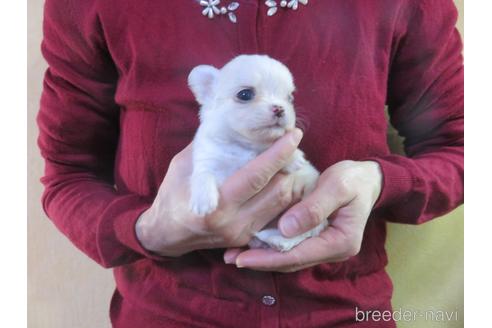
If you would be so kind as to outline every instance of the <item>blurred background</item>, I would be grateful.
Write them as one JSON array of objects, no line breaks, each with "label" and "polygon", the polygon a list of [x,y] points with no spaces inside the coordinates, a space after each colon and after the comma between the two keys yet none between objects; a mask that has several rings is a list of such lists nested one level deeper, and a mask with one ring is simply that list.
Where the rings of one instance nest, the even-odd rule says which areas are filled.
[{"label": "blurred background", "polygon": [[[42,37],[42,14],[43,0],[28,0],[28,120],[27,124],[28,136],[28,217],[28,328],[57,328],[110,327],[109,314],[109,303],[114,287],[112,272],[97,265],[77,249],[52,225],[43,212],[40,202],[42,187],[39,181],[43,171],[43,163],[36,145],[37,131],[35,117],[38,110],[44,72],[46,65],[40,53],[40,44]],[[421,226],[409,226],[389,223],[387,246],[389,257],[388,270],[394,282],[394,292],[393,305],[394,309],[422,311],[458,311],[458,320],[446,321],[429,321],[422,318],[409,322],[398,321],[398,327],[463,327],[463,206],[451,213]],[[395,152],[401,152],[401,141],[392,129],[388,134],[388,141]],[[463,37],[463,0],[455,0],[461,16],[457,26]]]}]

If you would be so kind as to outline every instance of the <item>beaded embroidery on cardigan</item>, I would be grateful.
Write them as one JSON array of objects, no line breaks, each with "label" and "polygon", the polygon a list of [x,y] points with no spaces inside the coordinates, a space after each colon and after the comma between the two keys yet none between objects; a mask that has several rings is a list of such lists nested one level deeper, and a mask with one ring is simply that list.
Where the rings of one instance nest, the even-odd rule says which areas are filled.
[{"label": "beaded embroidery on cardigan", "polygon": [[[231,2],[226,6],[221,6],[221,0],[200,0],[199,3],[203,8],[202,10],[202,14],[212,20],[215,16],[227,15],[229,19],[232,23],[237,23],[237,17],[235,11],[239,8],[240,4],[235,1]],[[279,1],[275,0],[266,0],[265,4],[267,8],[267,15],[272,16],[277,13],[279,8],[295,10],[299,9],[299,3],[304,5],[308,5],[308,0],[283,0]]]}]

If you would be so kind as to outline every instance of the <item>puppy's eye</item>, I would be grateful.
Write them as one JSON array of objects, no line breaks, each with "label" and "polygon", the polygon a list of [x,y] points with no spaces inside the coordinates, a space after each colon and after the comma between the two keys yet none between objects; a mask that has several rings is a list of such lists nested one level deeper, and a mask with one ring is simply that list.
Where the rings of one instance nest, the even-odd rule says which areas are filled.
[{"label": "puppy's eye", "polygon": [[289,96],[288,94],[288,101],[292,103],[294,101],[294,97],[291,93]]},{"label": "puppy's eye", "polygon": [[254,89],[250,88],[246,88],[239,91],[236,96],[238,100],[245,102],[250,101],[254,98],[255,94],[255,93]]}]

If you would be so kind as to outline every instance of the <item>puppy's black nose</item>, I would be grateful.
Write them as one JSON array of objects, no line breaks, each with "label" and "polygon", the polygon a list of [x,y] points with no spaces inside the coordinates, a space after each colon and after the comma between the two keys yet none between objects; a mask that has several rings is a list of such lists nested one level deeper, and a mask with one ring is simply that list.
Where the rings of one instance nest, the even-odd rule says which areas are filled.
[{"label": "puppy's black nose", "polygon": [[283,117],[284,113],[284,110],[282,106],[277,105],[273,105],[272,107],[272,111],[273,111],[275,117],[279,117],[277,118]]}]

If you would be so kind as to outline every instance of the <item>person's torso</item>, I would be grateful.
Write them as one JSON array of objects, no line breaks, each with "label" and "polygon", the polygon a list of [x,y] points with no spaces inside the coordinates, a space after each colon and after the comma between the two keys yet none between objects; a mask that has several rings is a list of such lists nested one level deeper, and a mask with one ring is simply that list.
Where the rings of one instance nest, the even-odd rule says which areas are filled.
[{"label": "person's torso", "polygon": [[[387,125],[384,112],[388,75],[393,49],[393,37],[400,1],[386,0],[357,1],[353,0],[311,1],[295,10],[279,8],[276,14],[269,18],[265,2],[257,0],[239,1],[240,6],[235,11],[237,23],[232,23],[225,14],[210,19],[202,15],[203,7],[195,0],[134,0],[115,3],[100,1],[101,28],[105,36],[109,52],[119,73],[116,100],[121,107],[120,134],[115,171],[115,182],[119,190],[132,192],[148,197],[155,196],[172,157],[191,141],[198,126],[198,105],[187,85],[187,76],[192,68],[201,64],[221,66],[239,54],[266,54],[286,64],[292,72],[296,86],[295,105],[299,123],[305,132],[301,147],[310,161],[321,171],[341,160],[356,160],[389,153],[386,141]],[[361,253],[346,262],[321,265],[289,275],[254,272],[225,265],[222,258],[223,250],[194,252],[172,262],[155,263],[147,259],[115,270],[118,286],[122,294],[135,299],[144,299],[149,306],[164,307],[180,314],[191,301],[204,310],[203,315],[213,315],[210,305],[218,300],[226,308],[233,305],[253,312],[247,300],[257,301],[260,308],[262,295],[274,295],[278,298],[291,300],[278,309],[309,323],[313,314],[303,314],[303,307],[293,306],[295,300],[309,304],[323,312],[323,304],[354,304],[355,300],[371,303],[381,294],[388,298],[391,292],[374,290],[368,295],[357,295],[348,287],[360,277],[382,270],[387,262],[384,250],[385,222],[372,216],[368,221]],[[391,290],[388,278],[379,278],[381,286]],[[221,0],[221,6],[233,2]],[[344,299],[344,289],[351,291]]]}]

